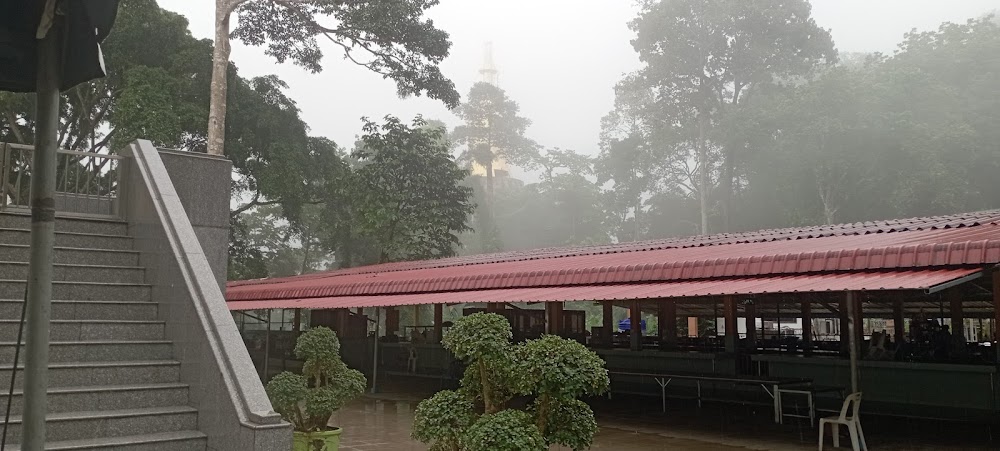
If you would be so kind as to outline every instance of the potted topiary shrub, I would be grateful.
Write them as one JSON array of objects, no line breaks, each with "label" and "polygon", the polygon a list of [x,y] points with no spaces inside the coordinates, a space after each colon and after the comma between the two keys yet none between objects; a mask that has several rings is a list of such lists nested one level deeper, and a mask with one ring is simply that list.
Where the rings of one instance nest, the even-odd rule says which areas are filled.
[{"label": "potted topiary shrub", "polygon": [[340,343],[335,333],[327,327],[316,327],[302,334],[297,340],[294,352],[304,363],[301,375],[285,371],[275,376],[267,385],[266,390],[274,408],[287,421],[293,425],[293,451],[336,451],[339,447],[341,428],[330,427],[328,423],[333,413],[364,392],[367,382],[363,374],[346,366],[340,357]]},{"label": "potted topiary shrub", "polygon": [[[603,360],[578,342],[550,335],[516,344],[511,343],[512,333],[509,322],[502,316],[490,313],[477,313],[455,321],[454,326],[443,336],[442,345],[468,365],[459,390],[445,390],[421,402],[415,412],[412,437],[429,445],[432,451],[545,451],[552,445],[562,445],[577,451],[589,448],[597,431],[597,425],[591,408],[578,398],[599,395],[607,391],[609,384],[608,374]],[[514,397],[526,398],[530,401],[524,410],[508,406]]]}]

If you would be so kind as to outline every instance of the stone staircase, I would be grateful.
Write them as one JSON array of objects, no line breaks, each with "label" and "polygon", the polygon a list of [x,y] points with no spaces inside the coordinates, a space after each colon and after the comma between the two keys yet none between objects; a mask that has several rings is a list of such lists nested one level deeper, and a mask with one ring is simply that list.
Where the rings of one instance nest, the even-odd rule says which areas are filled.
[{"label": "stone staircase", "polygon": [[[141,266],[125,221],[58,218],[56,224],[56,241],[52,313],[46,450],[206,450],[207,436],[198,430],[198,411],[189,405],[189,387],[180,382],[180,362],[174,359],[173,344],[165,339],[165,323],[159,319],[159,305],[151,301],[151,287],[145,284],[145,270]],[[0,420],[8,402],[13,402],[12,414],[7,440],[9,450],[18,450],[21,439],[21,420],[24,354],[22,349],[13,399],[7,397],[28,268],[30,218],[24,214],[0,213]]]}]

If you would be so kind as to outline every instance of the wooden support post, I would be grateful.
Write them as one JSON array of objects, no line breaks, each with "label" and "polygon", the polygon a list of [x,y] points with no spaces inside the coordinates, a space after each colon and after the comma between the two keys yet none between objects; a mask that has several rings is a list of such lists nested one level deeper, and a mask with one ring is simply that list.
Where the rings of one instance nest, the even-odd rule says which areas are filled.
[{"label": "wooden support post", "polygon": [[840,343],[841,356],[848,356],[850,353],[850,348],[849,344],[851,339],[849,331],[848,298],[845,296],[840,298],[838,317],[839,321]]},{"label": "wooden support post", "polygon": [[756,305],[753,303],[749,303],[744,305],[747,339],[749,348],[751,351],[755,351],[757,347],[756,311]]},{"label": "wooden support post", "polygon": [[802,331],[803,349],[806,354],[811,353],[813,347],[812,326],[811,302],[807,301],[801,302]]},{"label": "wooden support post", "polygon": [[301,326],[301,309],[294,309],[293,326],[293,330],[296,335],[300,334],[302,329]]},{"label": "wooden support post", "polygon": [[347,334],[350,313],[348,309],[344,308],[342,309],[336,309],[335,317],[337,336],[340,338],[345,338]]},{"label": "wooden support post", "polygon": [[631,300],[630,315],[630,332],[631,350],[638,351],[642,349],[642,330],[641,326],[642,322],[641,317],[641,309],[639,300]]},{"label": "wooden support post", "polygon": [[905,320],[903,306],[903,299],[895,299],[893,302],[894,341],[897,347],[905,341]]},{"label": "wooden support post", "polygon": [[855,330],[854,328],[855,338],[859,353],[861,350],[861,345],[864,341],[864,328],[863,311],[860,293],[855,293],[853,298],[855,303],[852,309],[852,313],[854,317]]},{"label": "wooden support post", "polygon": [[735,300],[733,296],[724,296],[723,300],[724,306],[723,310],[725,333],[725,351],[728,353],[738,353],[739,335],[737,316],[737,309]]},{"label": "wooden support post", "polygon": [[853,394],[859,392],[859,375],[858,371],[859,345],[857,338],[857,333],[854,331],[861,325],[856,323],[857,315],[855,315],[860,308],[856,294],[853,292],[846,292],[843,303],[846,307],[848,320],[847,322],[849,351],[850,367],[851,389]]},{"label": "wooden support post", "polygon": [[994,269],[992,280],[993,299],[994,315],[992,328],[993,336],[993,346],[996,350],[996,361],[999,366],[1000,364],[1000,271]]},{"label": "wooden support post", "polygon": [[609,301],[604,301],[602,304],[602,315],[603,317],[602,322],[604,335],[603,340],[604,345],[608,347],[613,347],[613,336],[615,329],[613,318],[613,302]]},{"label": "wooden support post", "polygon": [[659,311],[658,315],[659,333],[660,345],[671,348],[675,346],[677,342],[677,325],[676,300],[672,299],[664,299],[659,301]]},{"label": "wooden support post", "polygon": [[949,302],[950,306],[951,332],[953,336],[959,336],[965,339],[964,326],[964,321],[962,301],[962,293],[958,288],[954,288],[947,291],[945,295]]},{"label": "wooden support post", "polygon": [[434,331],[433,334],[433,342],[440,343],[442,338],[443,332],[443,304],[434,304],[434,308],[433,313],[434,317],[433,322]]},{"label": "wooden support post", "polygon": [[385,334],[388,336],[390,334],[397,335],[400,326],[399,321],[399,310],[395,307],[386,307],[386,318],[385,322],[386,326]]},{"label": "wooden support post", "polygon": [[561,335],[563,332],[563,302],[546,302],[546,333],[553,335]]}]

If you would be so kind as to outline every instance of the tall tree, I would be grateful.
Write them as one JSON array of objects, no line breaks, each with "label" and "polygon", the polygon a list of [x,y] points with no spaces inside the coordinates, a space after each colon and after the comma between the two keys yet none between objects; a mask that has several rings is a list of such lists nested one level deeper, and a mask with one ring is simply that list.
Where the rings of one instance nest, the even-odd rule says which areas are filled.
[{"label": "tall tree", "polygon": [[537,145],[525,136],[525,132],[531,121],[519,115],[519,106],[515,101],[509,98],[503,90],[489,83],[479,82],[472,87],[465,102],[458,107],[457,114],[465,123],[455,129],[452,136],[456,143],[467,146],[460,157],[464,160],[475,163],[486,169],[486,198],[485,207],[487,216],[494,217],[493,207],[495,199],[494,175],[494,161],[501,158],[509,163],[523,167],[532,167],[537,159]]},{"label": "tall tree", "polygon": [[[227,73],[231,48],[231,36],[251,46],[266,46],[265,52],[279,62],[289,60],[315,73],[321,71],[322,52],[319,45],[320,38],[329,41],[342,49],[344,58],[396,82],[400,96],[427,94],[430,98],[441,99],[450,109],[458,105],[459,96],[452,82],[441,73],[439,65],[448,54],[451,44],[447,33],[436,28],[433,21],[424,17],[425,11],[438,4],[438,0],[395,0],[367,2],[336,0],[216,0],[215,43],[213,58],[211,101],[208,125],[208,153],[222,155],[225,144],[228,78]],[[230,32],[231,19],[235,12],[238,26]]]},{"label": "tall tree", "polygon": [[381,125],[366,120],[360,145],[351,155],[360,162],[355,175],[357,186],[353,196],[359,236],[369,238],[379,251],[379,262],[445,257],[454,255],[459,242],[458,234],[468,229],[466,222],[475,205],[470,203],[471,190],[459,185],[468,173],[456,165],[441,129],[424,128],[425,122],[419,117],[409,126],[389,115]]},{"label": "tall tree", "polygon": [[[836,54],[829,32],[818,27],[810,16],[811,7],[806,0],[728,0],[709,2],[697,0],[652,0],[645,2],[639,17],[629,23],[637,37],[631,42],[644,65],[636,79],[655,94],[654,104],[666,120],[661,123],[668,127],[681,127],[692,132],[698,167],[698,188],[702,212],[702,233],[708,233],[709,159],[713,146],[722,151],[719,177],[723,228],[727,228],[729,206],[740,150],[746,147],[745,136],[727,132],[725,125],[732,114],[748,101],[755,86],[808,75],[816,65],[835,60]],[[691,142],[691,134],[683,136],[685,142]]]}]

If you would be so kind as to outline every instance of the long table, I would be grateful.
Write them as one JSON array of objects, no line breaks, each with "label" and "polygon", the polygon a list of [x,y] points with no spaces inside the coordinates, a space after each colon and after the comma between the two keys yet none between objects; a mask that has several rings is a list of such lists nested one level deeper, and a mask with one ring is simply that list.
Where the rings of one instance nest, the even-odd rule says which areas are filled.
[{"label": "long table", "polygon": [[806,385],[812,385],[812,379],[804,378],[776,378],[757,376],[728,376],[716,374],[640,372],[628,371],[609,370],[609,375],[616,376],[647,378],[653,378],[659,385],[661,389],[662,410],[666,412],[666,388],[674,379],[695,381],[697,388],[697,396],[698,406],[702,407],[701,382],[730,383],[738,385],[760,385],[772,399],[774,406],[774,419],[776,423],[781,423],[781,395],[778,389],[785,386]]}]

